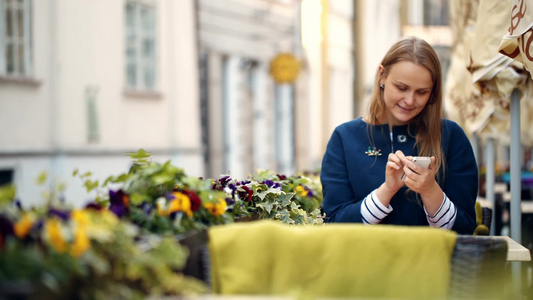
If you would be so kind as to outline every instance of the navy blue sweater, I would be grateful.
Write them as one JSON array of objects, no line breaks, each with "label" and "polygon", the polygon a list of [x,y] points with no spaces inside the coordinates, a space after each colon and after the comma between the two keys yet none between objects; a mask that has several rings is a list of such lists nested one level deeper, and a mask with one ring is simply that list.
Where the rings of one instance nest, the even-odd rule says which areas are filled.
[{"label": "navy blue sweater", "polygon": [[[407,156],[418,156],[418,151],[414,148],[416,129],[411,128],[409,135],[407,126],[394,126],[392,130],[392,142],[388,124],[371,126],[359,118],[340,125],[334,130],[327,147],[322,163],[321,176],[324,198],[323,204],[326,215],[326,222],[362,222],[361,211],[362,200],[375,189],[385,182],[385,170],[389,153],[400,150]],[[441,126],[442,138],[442,148],[445,159],[445,169],[444,176],[441,167],[439,182],[441,189],[454,204],[457,209],[457,216],[452,229],[461,234],[472,234],[476,226],[475,206],[478,190],[478,170],[471,144],[461,127],[453,121],[444,119]],[[428,226],[426,215],[421,203],[417,201],[414,192],[406,193],[407,188],[404,186],[395,194],[390,203],[394,210],[380,223],[387,224],[422,226]],[[368,156],[365,152],[373,145],[382,152],[382,156]]]}]

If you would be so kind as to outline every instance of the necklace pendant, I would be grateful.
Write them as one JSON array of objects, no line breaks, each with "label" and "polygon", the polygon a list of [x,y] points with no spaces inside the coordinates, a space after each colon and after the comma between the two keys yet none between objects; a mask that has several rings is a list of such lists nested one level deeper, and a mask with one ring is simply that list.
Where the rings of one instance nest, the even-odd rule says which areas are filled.
[{"label": "necklace pendant", "polygon": [[371,147],[369,146],[367,151],[365,151],[365,155],[366,154],[369,156],[380,156],[382,155],[381,150],[382,149],[376,149],[376,147]]}]

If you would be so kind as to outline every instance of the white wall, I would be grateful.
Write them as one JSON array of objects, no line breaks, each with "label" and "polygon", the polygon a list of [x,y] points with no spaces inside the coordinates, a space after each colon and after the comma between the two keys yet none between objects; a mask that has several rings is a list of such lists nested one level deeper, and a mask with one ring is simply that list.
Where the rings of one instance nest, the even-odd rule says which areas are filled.
[{"label": "white wall", "polygon": [[[154,0],[157,6],[157,36],[158,80],[157,97],[139,97],[125,94],[124,1],[54,0],[33,1],[34,25],[33,30],[35,78],[39,84],[23,84],[0,80],[0,167],[14,169],[19,198],[26,204],[39,203],[43,187],[35,187],[34,180],[40,172],[47,171],[51,178],[67,182],[66,200],[80,206],[89,196],[82,190],[80,181],[72,180],[72,171],[77,168],[93,172],[96,180],[127,171],[131,159],[124,154],[142,148],[154,153],[154,160],[162,162],[169,160],[192,176],[204,176],[204,164],[202,155],[198,73],[198,62],[194,0]],[[88,87],[96,89],[96,111],[99,140],[93,143],[88,140],[88,112],[86,91]]]},{"label": "white wall", "polygon": [[41,13],[34,13],[35,18],[34,33],[34,51],[33,55],[34,77],[36,84],[25,84],[6,81],[0,81],[0,153],[20,149],[26,150],[39,149],[45,149],[49,147],[50,131],[49,113],[50,109],[49,98],[50,86],[49,81],[45,80],[49,75],[50,69],[50,50],[47,39],[50,29],[48,1],[34,1],[34,12],[38,11]]},{"label": "white wall", "polygon": [[353,5],[352,1],[344,0],[342,1],[330,1],[331,5],[328,21],[328,60],[330,69],[329,74],[329,123],[326,128],[328,136],[332,133],[335,127],[354,118],[353,103],[353,67],[354,67],[352,50],[353,44],[352,25]]},{"label": "white wall", "polygon": [[[379,1],[363,1],[364,7],[363,13],[359,17],[364,17],[362,33],[363,39],[363,45],[357,45],[363,48],[361,55],[364,57],[363,74],[360,74],[363,78],[364,85],[367,97],[369,95],[374,82],[375,75],[381,60],[391,45],[399,39],[401,35],[400,8],[400,0],[381,0]],[[367,106],[361,102],[360,109],[365,110]]]}]

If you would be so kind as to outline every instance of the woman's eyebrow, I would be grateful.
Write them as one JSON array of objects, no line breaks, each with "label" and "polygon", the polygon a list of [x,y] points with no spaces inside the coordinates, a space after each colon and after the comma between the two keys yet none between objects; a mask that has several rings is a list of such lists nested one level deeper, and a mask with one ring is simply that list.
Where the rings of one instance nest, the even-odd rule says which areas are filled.
[{"label": "woman's eyebrow", "polygon": [[[405,83],[398,80],[394,80],[393,83],[399,85],[408,86],[406,87],[411,87],[410,85]],[[430,90],[433,88],[431,87],[424,87],[416,89],[417,91],[424,90]]]}]

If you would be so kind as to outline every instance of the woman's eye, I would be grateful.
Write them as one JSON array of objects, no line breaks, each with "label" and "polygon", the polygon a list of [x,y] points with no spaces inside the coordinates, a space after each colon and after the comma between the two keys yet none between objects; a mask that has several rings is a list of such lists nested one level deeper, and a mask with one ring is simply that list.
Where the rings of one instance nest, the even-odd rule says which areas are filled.
[{"label": "woman's eye", "polygon": [[407,88],[402,86],[398,86],[397,88],[401,91],[403,91],[407,90]]},{"label": "woman's eye", "polygon": [[419,91],[418,94],[420,95],[424,95],[428,93],[427,91]]}]

